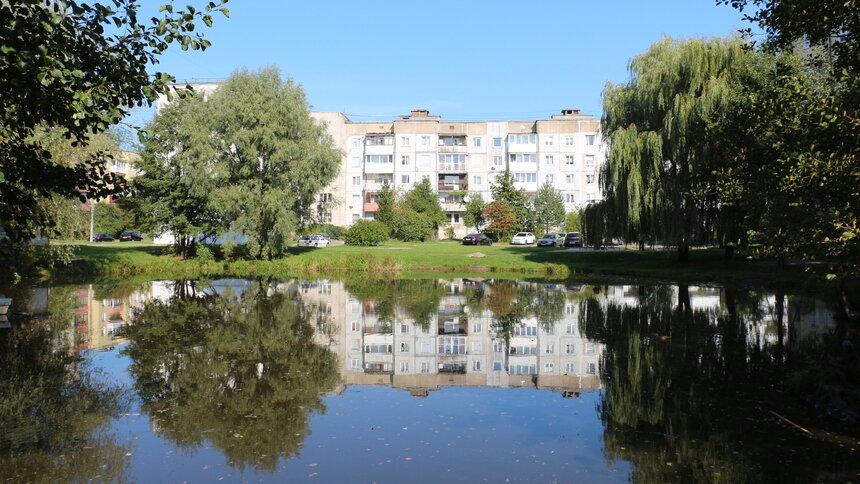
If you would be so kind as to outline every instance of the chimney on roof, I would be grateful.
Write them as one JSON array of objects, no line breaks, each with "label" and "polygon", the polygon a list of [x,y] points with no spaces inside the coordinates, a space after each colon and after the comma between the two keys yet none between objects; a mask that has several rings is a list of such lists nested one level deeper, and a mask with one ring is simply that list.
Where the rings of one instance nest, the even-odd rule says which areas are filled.
[{"label": "chimney on roof", "polygon": [[411,111],[412,118],[413,117],[425,117],[429,116],[429,110],[423,109],[416,109]]},{"label": "chimney on roof", "polygon": [[562,115],[579,115],[581,110],[577,109],[562,109]]}]

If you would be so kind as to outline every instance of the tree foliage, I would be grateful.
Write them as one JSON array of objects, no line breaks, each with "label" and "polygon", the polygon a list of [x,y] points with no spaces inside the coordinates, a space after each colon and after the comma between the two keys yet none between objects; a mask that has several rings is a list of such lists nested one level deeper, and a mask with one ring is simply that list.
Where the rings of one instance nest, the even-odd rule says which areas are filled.
[{"label": "tree foliage", "polygon": [[544,233],[549,233],[551,227],[558,227],[565,221],[565,213],[564,198],[560,191],[555,188],[551,183],[547,182],[542,185],[533,199],[534,215],[534,219],[537,225],[543,229]]},{"label": "tree foliage", "polygon": [[172,4],[162,8],[160,15],[147,22],[139,20],[140,4],[133,0],[119,0],[108,4],[68,0],[61,2],[0,2],[0,114],[0,217],[11,240],[18,243],[32,237],[37,228],[51,223],[50,217],[37,204],[38,199],[56,194],[66,197],[99,198],[121,190],[121,184],[105,170],[106,156],[98,154],[70,167],[57,162],[46,147],[32,136],[39,127],[57,128],[75,144],[86,144],[94,133],[101,133],[124,118],[132,107],[152,103],[173,79],[165,73],[149,74],[147,70],[171,44],[178,43],[184,49],[203,50],[210,45],[195,28],[199,21],[211,26],[215,12],[228,13],[222,5],[211,2],[201,9],[173,10]]},{"label": "tree foliage", "polygon": [[344,240],[348,245],[369,246],[373,246],[378,245],[386,241],[389,235],[389,227],[380,222],[371,220],[359,220],[348,229],[344,235]]},{"label": "tree foliage", "polygon": [[492,233],[497,240],[507,239],[515,230],[517,225],[516,213],[513,207],[503,200],[495,200],[486,206],[483,213],[484,217],[489,223],[487,227],[487,231]]},{"label": "tree foliage", "polygon": [[424,241],[433,237],[436,232],[436,228],[433,221],[426,215],[405,207],[401,207],[394,210],[387,224],[394,238],[404,241]]},{"label": "tree foliage", "polygon": [[434,230],[446,222],[446,217],[444,212],[441,207],[438,197],[431,184],[429,178],[423,178],[414,188],[405,195],[402,206],[424,215],[431,221]]},{"label": "tree foliage", "polygon": [[396,194],[394,190],[386,180],[376,197],[378,208],[374,218],[390,227],[396,206]]},{"label": "tree foliage", "polygon": [[476,232],[480,232],[482,227],[486,224],[486,220],[484,217],[485,202],[480,194],[471,195],[465,207],[464,220],[465,225],[474,227]]},{"label": "tree foliage", "polygon": [[516,218],[513,230],[524,231],[534,231],[534,220],[533,211],[529,201],[525,193],[522,189],[515,189],[513,177],[509,170],[506,170],[499,175],[491,186],[491,193],[494,201],[504,201],[514,209]]}]

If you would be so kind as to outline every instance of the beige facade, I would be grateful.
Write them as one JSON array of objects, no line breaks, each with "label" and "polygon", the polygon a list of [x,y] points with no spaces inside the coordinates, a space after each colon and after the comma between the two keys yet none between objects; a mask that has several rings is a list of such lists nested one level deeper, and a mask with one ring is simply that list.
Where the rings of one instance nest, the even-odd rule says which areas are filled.
[{"label": "beige facade", "polygon": [[480,195],[486,202],[492,199],[490,189],[497,176],[508,169],[515,178],[515,186],[532,195],[547,181],[562,193],[567,210],[581,207],[602,197],[598,179],[599,168],[605,160],[605,151],[600,139],[599,120],[575,110],[567,110],[543,120],[517,121],[449,122],[424,110],[415,110],[390,122],[352,122],[342,113],[311,113],[318,121],[325,122],[335,144],[344,153],[339,177],[320,195],[322,219],[336,225],[347,226],[358,220],[374,218],[377,209],[376,196],[386,182],[399,192],[407,192],[424,178],[430,180],[448,217],[448,224],[461,236],[470,230],[463,224],[464,202],[471,196]]}]

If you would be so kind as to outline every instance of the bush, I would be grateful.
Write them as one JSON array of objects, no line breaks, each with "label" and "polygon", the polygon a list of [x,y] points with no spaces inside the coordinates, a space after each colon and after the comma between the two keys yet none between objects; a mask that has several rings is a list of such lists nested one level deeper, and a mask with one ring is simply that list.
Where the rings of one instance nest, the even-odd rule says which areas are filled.
[{"label": "bush", "polygon": [[121,209],[117,204],[107,203],[99,203],[94,205],[95,210],[94,215],[94,232],[107,234],[116,238],[124,231],[131,230],[131,218],[129,214]]},{"label": "bush", "polygon": [[353,245],[364,246],[379,245],[388,239],[389,228],[384,224],[377,221],[361,220],[354,223],[350,229],[348,229],[344,235],[344,239],[347,244]]},{"label": "bush", "polygon": [[203,262],[210,262],[215,260],[215,256],[209,246],[202,244],[196,244],[196,259]]},{"label": "bush", "polygon": [[391,216],[391,229],[393,236],[399,240],[406,241],[424,241],[431,237],[435,231],[435,226],[433,221],[426,215],[410,209],[396,209]]},{"label": "bush", "polygon": [[342,239],[346,231],[347,230],[343,227],[330,224],[313,224],[304,229],[303,233],[323,233],[328,234],[330,238],[340,240]]}]

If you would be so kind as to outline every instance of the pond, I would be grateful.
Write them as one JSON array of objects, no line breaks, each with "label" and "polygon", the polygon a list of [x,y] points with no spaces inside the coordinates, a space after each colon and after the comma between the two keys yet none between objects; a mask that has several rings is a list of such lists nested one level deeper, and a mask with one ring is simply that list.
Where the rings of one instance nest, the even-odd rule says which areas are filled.
[{"label": "pond", "polygon": [[486,279],[353,280],[223,279],[75,285],[61,287],[0,289],[0,297],[13,297],[13,311],[0,329],[0,476],[4,481],[203,482],[280,482],[291,480],[330,482],[759,482],[860,481],[860,453],[856,391],[857,325],[839,303],[766,290],[664,285],[541,283]]}]

